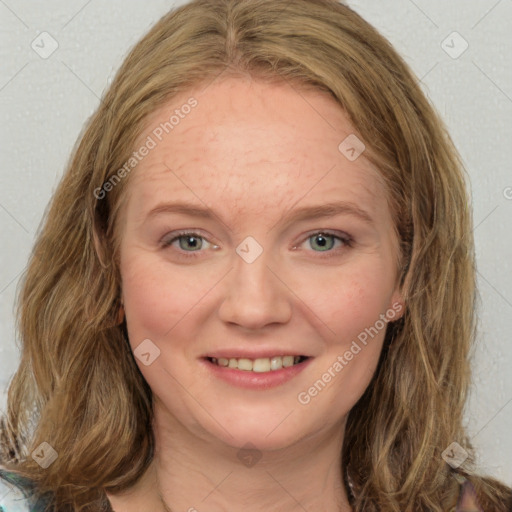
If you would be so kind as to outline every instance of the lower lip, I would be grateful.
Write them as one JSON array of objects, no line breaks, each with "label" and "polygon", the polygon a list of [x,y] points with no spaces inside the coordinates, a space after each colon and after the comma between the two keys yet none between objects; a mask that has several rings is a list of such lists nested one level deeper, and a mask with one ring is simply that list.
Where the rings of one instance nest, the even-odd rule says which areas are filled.
[{"label": "lower lip", "polygon": [[291,380],[306,368],[312,360],[311,357],[295,365],[277,370],[272,370],[268,372],[257,372],[234,369],[227,367],[223,367],[213,363],[207,359],[203,359],[201,362],[213,375],[233,385],[244,388],[264,390],[279,386]]}]

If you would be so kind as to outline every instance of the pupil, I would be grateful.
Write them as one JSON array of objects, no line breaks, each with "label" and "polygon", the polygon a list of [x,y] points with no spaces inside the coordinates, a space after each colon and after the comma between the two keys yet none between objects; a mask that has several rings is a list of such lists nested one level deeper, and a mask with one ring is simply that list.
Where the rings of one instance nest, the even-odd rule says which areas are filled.
[{"label": "pupil", "polygon": [[193,236],[187,236],[183,238],[185,238],[187,246],[189,246],[185,248],[197,248],[199,242],[197,237]]},{"label": "pupil", "polygon": [[327,235],[327,237],[322,234],[318,234],[314,236],[314,238],[318,247],[325,250],[329,248],[328,243],[328,237],[332,235]]}]

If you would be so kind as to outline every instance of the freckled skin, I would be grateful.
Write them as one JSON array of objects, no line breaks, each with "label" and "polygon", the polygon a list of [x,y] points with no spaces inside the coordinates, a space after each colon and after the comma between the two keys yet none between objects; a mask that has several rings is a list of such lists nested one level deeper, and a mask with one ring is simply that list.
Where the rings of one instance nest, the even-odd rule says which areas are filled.
[{"label": "freckled skin", "polygon": [[[298,392],[307,391],[349,347],[364,329],[375,324],[380,315],[402,300],[396,285],[398,246],[384,188],[377,171],[362,155],[352,163],[337,149],[341,141],[354,131],[339,105],[325,93],[305,91],[300,95],[287,85],[272,85],[232,78],[185,93],[151,115],[141,141],[192,95],[199,104],[141,161],[129,179],[128,198],[120,218],[122,292],[131,347],[135,349],[144,339],[150,339],[160,348],[161,354],[149,367],[136,360],[155,397],[155,432],[160,446],[191,455],[198,446],[206,459],[210,449],[219,459],[225,451],[250,441],[261,450],[278,450],[299,456],[303,448],[319,445],[330,447],[331,454],[340,448],[346,416],[370,382],[381,350],[385,329],[381,330],[307,406],[297,401]],[[291,381],[267,391],[238,388],[214,377],[199,362],[199,357],[213,350],[236,347],[272,347],[314,357],[309,366]],[[340,200],[353,202],[372,216],[371,226],[351,215],[287,223],[283,220],[292,208]],[[213,210],[219,217],[210,220],[165,213],[145,221],[147,213],[159,203],[183,200]],[[171,240],[173,231],[187,229],[203,236],[198,258],[186,258],[194,249],[184,240],[163,248],[161,239]],[[263,253],[249,265],[234,250],[249,235],[263,248]],[[314,234],[322,230],[351,235],[353,246],[327,236],[329,251],[319,251]],[[330,459],[318,449],[320,467]]]}]

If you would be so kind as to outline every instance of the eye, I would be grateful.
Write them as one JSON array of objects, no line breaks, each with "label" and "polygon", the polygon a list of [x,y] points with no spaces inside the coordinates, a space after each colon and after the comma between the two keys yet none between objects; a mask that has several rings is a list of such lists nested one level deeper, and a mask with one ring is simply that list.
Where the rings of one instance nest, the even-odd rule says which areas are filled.
[{"label": "eye", "polygon": [[[329,257],[336,255],[334,254],[347,247],[351,247],[353,241],[350,236],[343,234],[336,234],[326,230],[322,230],[311,234],[301,243],[309,242],[315,253],[316,252],[322,252],[329,253],[324,256]],[[340,244],[335,249],[336,241]],[[294,247],[295,250],[298,247]]]},{"label": "eye", "polygon": [[189,231],[183,231],[179,232],[171,233],[172,238],[164,238],[161,244],[163,248],[170,247],[176,242],[178,242],[178,251],[183,254],[184,257],[197,257],[197,253],[201,251],[205,244],[211,245],[211,249],[217,249],[219,246],[211,244],[202,236],[195,232]]},{"label": "eye", "polygon": [[[178,231],[168,235],[162,240],[161,245],[163,248],[174,247],[180,255],[186,258],[200,257],[201,249],[210,248],[216,251],[220,246],[208,242],[205,237],[194,231]],[[344,233],[340,233],[336,234],[327,230],[322,230],[311,234],[301,243],[309,242],[315,253],[316,252],[328,253],[320,257],[329,257],[334,256],[340,251],[352,246],[353,239],[348,235]],[[338,246],[336,248],[336,242],[338,242]],[[174,245],[177,241],[178,246]],[[296,250],[297,246],[292,249]]]}]

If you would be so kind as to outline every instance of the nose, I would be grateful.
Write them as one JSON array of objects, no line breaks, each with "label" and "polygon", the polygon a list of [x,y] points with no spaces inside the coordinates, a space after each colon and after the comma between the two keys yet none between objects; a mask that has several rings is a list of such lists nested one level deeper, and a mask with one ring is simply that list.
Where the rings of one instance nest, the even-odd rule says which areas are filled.
[{"label": "nose", "polygon": [[272,324],[284,324],[290,320],[292,311],[291,299],[293,294],[286,285],[283,279],[279,274],[278,265],[273,264],[267,256],[268,251],[264,251],[254,262],[249,263],[235,253],[234,262],[234,267],[229,273],[225,284],[226,288],[225,297],[220,306],[218,313],[221,320],[230,324],[235,324],[248,330],[257,330]]}]

